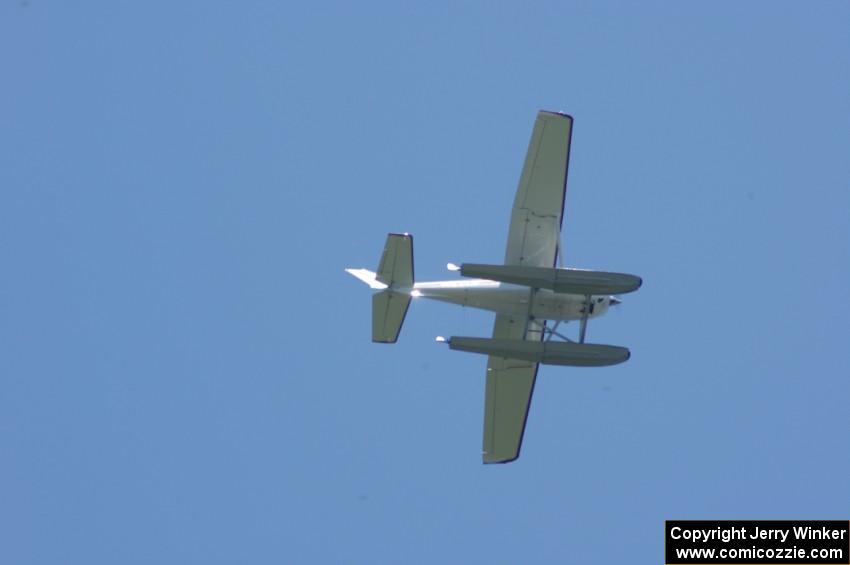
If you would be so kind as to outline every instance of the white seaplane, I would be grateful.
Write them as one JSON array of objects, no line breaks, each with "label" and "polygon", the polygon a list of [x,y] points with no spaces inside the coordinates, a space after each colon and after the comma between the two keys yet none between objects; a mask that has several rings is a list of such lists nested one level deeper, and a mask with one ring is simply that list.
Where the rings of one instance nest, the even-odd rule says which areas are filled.
[{"label": "white seaplane", "polygon": [[[505,463],[518,459],[539,364],[582,366],[603,366],[621,363],[629,359],[630,351],[625,347],[585,343],[587,320],[606,314],[611,305],[621,303],[615,295],[636,291],[641,286],[642,278],[627,274],[563,268],[560,258],[560,235],[568,169],[573,117],[562,113],[542,111],[537,115],[513,207],[504,265],[468,264],[457,266],[450,263],[448,268],[469,279],[431,282],[414,282],[412,235],[389,233],[377,273],[362,268],[345,270],[379,292],[373,294],[372,341],[382,343],[396,342],[412,297],[423,297],[496,312],[492,338],[466,337],[437,338],[452,349],[488,355],[483,443],[483,463]],[[559,324],[571,320],[580,321],[577,341],[558,333]],[[546,321],[555,322],[550,329]]]}]

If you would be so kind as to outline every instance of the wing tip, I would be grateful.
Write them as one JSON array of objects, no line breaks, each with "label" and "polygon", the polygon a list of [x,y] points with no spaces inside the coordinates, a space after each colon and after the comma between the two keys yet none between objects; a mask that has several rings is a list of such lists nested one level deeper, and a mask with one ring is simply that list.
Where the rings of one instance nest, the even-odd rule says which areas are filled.
[{"label": "wing tip", "polygon": [[574,120],[573,116],[567,113],[559,111],[549,110],[540,110],[538,114],[544,114],[549,115],[566,118],[570,120],[570,121]]},{"label": "wing tip", "polygon": [[485,453],[483,456],[483,464],[487,465],[494,464],[504,464],[509,463],[515,461],[519,458],[519,453],[516,454],[508,458],[488,458],[488,454]]}]

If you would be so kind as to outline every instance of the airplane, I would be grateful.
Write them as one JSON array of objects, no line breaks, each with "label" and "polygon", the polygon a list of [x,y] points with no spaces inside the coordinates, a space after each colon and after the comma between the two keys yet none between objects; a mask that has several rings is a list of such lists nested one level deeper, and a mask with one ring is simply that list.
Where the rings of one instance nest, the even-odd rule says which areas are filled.
[{"label": "airplane", "polygon": [[[610,306],[621,303],[617,296],[639,289],[643,279],[629,274],[564,268],[561,255],[561,231],[573,122],[572,116],[560,112],[540,111],[536,118],[512,210],[504,264],[498,265],[472,263],[448,264],[449,270],[456,271],[465,279],[417,283],[414,279],[412,234],[389,234],[376,272],[365,269],[345,269],[374,290],[372,308],[372,342],[396,343],[412,298],[426,298],[496,312],[491,338],[456,336],[438,339],[451,349],[487,355],[483,449],[483,463],[509,463],[519,457],[539,365],[604,366],[625,362],[632,355],[626,347],[586,343],[587,320],[606,314]],[[579,321],[578,340],[571,340],[558,331],[561,322]]]}]

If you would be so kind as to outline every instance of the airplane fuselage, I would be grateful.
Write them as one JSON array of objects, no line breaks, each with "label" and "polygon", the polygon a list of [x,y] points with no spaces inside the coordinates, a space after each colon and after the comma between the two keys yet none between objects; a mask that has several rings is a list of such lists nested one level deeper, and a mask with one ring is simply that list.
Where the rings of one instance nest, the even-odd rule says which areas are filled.
[{"label": "airplane fuselage", "polygon": [[[585,295],[555,293],[546,289],[538,289],[533,291],[526,287],[479,279],[415,283],[410,293],[412,297],[421,297],[499,313],[516,315],[556,321],[581,320],[586,301]],[[590,302],[589,318],[594,318],[606,313],[613,297],[605,295],[592,295]],[[533,295],[533,302],[529,309],[529,302]]]}]

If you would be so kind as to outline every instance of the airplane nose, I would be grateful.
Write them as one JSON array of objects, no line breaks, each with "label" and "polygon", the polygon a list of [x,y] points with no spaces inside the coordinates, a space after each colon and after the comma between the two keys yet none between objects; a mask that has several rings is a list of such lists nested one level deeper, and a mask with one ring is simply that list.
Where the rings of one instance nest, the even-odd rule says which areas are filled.
[{"label": "airplane nose", "polygon": [[613,296],[609,298],[609,305],[616,305],[621,304],[622,301],[621,300]]}]

